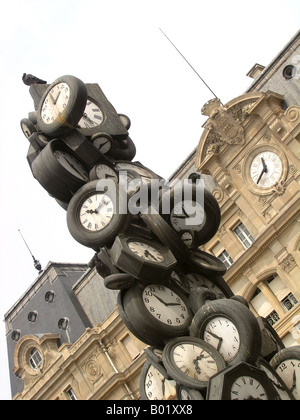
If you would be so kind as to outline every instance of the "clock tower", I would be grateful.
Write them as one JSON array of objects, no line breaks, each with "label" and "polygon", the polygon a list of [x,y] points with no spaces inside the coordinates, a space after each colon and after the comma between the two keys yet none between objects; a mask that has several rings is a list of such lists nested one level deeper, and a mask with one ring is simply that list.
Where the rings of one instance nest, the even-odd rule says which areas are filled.
[{"label": "clock tower", "polygon": [[283,340],[286,346],[297,344],[296,324],[300,313],[300,261],[300,193],[299,189],[300,175],[299,148],[300,132],[299,79],[300,37],[298,33],[290,43],[261,74],[246,93],[232,100],[223,106],[216,98],[208,102],[202,107],[202,113],[208,117],[196,152],[195,165],[200,174],[211,175],[216,183],[212,191],[220,206],[221,212],[221,224],[216,236],[203,246],[204,250],[213,254],[223,261],[228,269],[224,277],[234,293],[245,297],[255,315],[267,318]]}]

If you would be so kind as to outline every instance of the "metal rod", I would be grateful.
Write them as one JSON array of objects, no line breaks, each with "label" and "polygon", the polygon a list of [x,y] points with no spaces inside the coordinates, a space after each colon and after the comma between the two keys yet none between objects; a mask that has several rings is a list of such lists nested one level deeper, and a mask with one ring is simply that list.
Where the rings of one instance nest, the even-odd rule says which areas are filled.
[{"label": "metal rod", "polygon": [[[159,29],[162,33],[172,45],[186,62],[196,74],[204,84],[210,91],[214,96],[217,99],[219,99],[216,95],[203,79],[195,69],[185,57],[175,45],[164,32],[160,27]],[[222,102],[221,105],[223,105]]]},{"label": "metal rod", "polygon": [[35,260],[35,259],[27,243],[22,234],[20,229],[18,229],[18,231],[20,234],[26,246],[34,260]]},{"label": "metal rod", "polygon": [[32,256],[34,264],[34,266],[36,269],[37,270],[41,273],[42,272],[42,268],[40,262],[37,260],[36,259],[33,254],[28,245],[22,234],[20,229],[18,229],[18,231],[20,234],[26,246],[29,251],[31,256]]}]

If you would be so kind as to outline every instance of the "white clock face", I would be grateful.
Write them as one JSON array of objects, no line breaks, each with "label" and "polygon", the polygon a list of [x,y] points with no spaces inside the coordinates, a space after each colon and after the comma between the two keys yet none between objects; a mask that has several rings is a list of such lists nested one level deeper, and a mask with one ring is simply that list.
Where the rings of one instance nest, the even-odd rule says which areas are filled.
[{"label": "white clock face", "polygon": [[55,85],[50,91],[47,95],[43,103],[41,111],[41,118],[45,124],[50,124],[54,123],[57,119],[61,117],[68,104],[70,97],[70,88],[66,82],[62,82]]},{"label": "white clock face", "polygon": [[172,290],[162,285],[150,284],[144,288],[142,296],[143,301],[146,308],[153,317],[162,323],[171,326],[177,327],[182,326],[188,322],[189,318],[189,313],[187,307],[181,297]]},{"label": "white clock face", "polygon": [[291,399],[286,391],[276,377],[269,368],[267,368],[264,364],[260,364],[260,369],[264,371],[272,382],[274,388],[275,388],[281,399],[282,400],[289,400]]},{"label": "white clock face", "polygon": [[54,155],[59,162],[64,167],[71,173],[78,178],[88,181],[89,179],[88,173],[82,164],[75,157],[64,151],[60,150],[55,150]]},{"label": "white clock face", "polygon": [[177,232],[189,230],[196,231],[200,231],[205,223],[206,221],[206,217],[202,205],[192,200],[187,200],[179,202],[175,205],[170,214],[170,220],[173,227]]},{"label": "white clock face", "polygon": [[161,252],[152,246],[146,243],[138,241],[129,241],[128,244],[129,249],[136,255],[144,260],[151,262],[158,263],[164,261],[164,257]]},{"label": "white clock face", "polygon": [[212,356],[206,351],[194,343],[184,343],[176,345],[173,350],[173,358],[176,365],[184,374],[194,379],[202,382],[206,382],[210,377],[214,375],[218,372],[218,368],[216,363]]},{"label": "white clock face", "polygon": [[252,377],[248,376],[242,376],[237,378],[234,382],[231,387],[231,400],[268,400],[267,394],[264,388],[258,380]]},{"label": "white clock face", "polygon": [[206,325],[204,333],[204,340],[213,346],[223,357],[226,362],[229,362],[234,359],[238,352],[240,347],[240,337],[238,331],[236,327],[230,320],[225,317],[220,316],[214,318]]},{"label": "white clock face", "polygon": [[286,385],[288,389],[292,392],[296,400],[300,400],[300,360],[295,358],[290,358],[281,363],[276,369],[277,374],[279,375]]},{"label": "white clock face", "polygon": [[146,395],[149,400],[168,400],[176,398],[176,382],[172,380],[168,380],[151,364],[146,375],[144,387]]},{"label": "white clock face", "polygon": [[114,214],[114,205],[112,200],[108,195],[99,193],[95,193],[85,200],[82,205],[80,210],[80,214],[79,218],[82,225],[87,230],[96,232],[101,230],[108,226],[112,219]]},{"label": "white clock face", "polygon": [[83,115],[78,124],[81,128],[93,128],[98,126],[102,124],[104,120],[104,116],[101,110],[98,105],[97,105],[92,101],[88,99]]},{"label": "white clock face", "polygon": [[258,186],[262,188],[268,188],[270,187],[280,180],[282,173],[283,168],[281,160],[278,155],[273,152],[269,151],[265,151],[258,154],[253,160],[250,167],[250,175],[253,182]]}]

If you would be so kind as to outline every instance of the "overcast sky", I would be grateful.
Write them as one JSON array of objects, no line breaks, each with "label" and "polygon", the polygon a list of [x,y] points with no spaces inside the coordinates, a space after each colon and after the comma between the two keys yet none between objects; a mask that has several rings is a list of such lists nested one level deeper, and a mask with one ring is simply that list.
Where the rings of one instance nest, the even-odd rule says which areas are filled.
[{"label": "overcast sky", "polygon": [[[49,261],[87,263],[94,253],[75,242],[68,232],[65,213],[32,177],[26,158],[28,142],[20,130],[20,120],[33,110],[33,103],[28,91],[21,79],[23,72],[31,73],[51,83],[60,76],[70,74],[78,77],[86,83],[98,83],[118,112],[128,115],[131,120],[130,136],[136,144],[137,152],[136,159],[166,178],[171,175],[192,150],[197,146],[205,119],[201,114],[202,105],[213,97],[211,93],[161,33],[159,27],[167,34],[224,104],[245,91],[253,81],[245,75],[256,62],[267,66],[299,29],[300,15],[300,0],[253,0],[249,3],[238,0],[184,0],[11,0],[2,4],[0,31],[0,110],[1,114],[0,167],[1,208],[0,229],[2,242],[1,251],[2,274],[1,278],[0,311],[3,316],[37,277],[31,257],[18,232],[20,228],[33,253],[45,267]],[[0,399],[10,399],[10,394],[4,322],[0,330],[0,374],[1,380]]]}]

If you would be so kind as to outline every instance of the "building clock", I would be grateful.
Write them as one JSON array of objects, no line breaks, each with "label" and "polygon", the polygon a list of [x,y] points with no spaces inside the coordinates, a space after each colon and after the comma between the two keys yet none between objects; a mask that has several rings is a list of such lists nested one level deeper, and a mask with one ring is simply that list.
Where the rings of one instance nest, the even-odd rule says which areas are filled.
[{"label": "building clock", "polygon": [[282,150],[278,149],[276,146],[269,144],[265,144],[254,148],[250,153],[245,162],[243,174],[246,181],[251,191],[257,194],[270,194],[277,184],[285,180],[287,173],[288,163],[285,155]]},{"label": "building clock", "polygon": [[250,170],[250,175],[253,182],[257,185],[262,188],[268,188],[270,187],[280,180],[282,172],[282,164],[281,160],[277,154],[271,151],[264,151],[257,154],[253,159],[251,163]]}]

